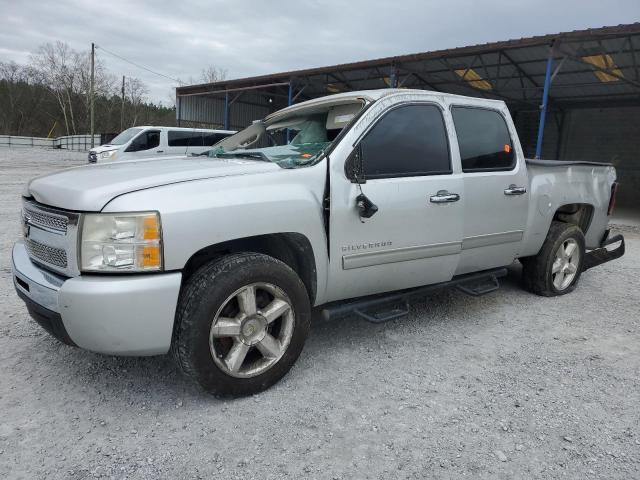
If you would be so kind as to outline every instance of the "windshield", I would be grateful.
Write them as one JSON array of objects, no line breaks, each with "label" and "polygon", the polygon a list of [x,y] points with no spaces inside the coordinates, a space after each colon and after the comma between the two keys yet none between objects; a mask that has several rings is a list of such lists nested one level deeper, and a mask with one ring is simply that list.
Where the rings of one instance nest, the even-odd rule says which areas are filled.
[{"label": "windshield", "polygon": [[107,144],[112,145],[122,145],[127,143],[139,133],[144,129],[141,128],[129,128],[118,135]]},{"label": "windshield", "polygon": [[273,162],[285,168],[294,168],[310,164],[322,154],[363,107],[362,102],[337,105],[315,106],[284,116],[278,116],[270,120],[255,122],[250,126],[234,135],[219,142],[211,151],[207,152],[207,156],[217,158],[245,158]]}]

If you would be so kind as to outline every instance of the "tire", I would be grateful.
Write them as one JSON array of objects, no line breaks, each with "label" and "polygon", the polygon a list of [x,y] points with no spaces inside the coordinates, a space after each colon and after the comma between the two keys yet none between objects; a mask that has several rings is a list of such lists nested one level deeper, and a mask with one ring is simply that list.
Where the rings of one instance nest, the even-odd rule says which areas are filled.
[{"label": "tire", "polygon": [[295,272],[283,262],[262,254],[252,253],[241,253],[224,256],[204,265],[191,276],[183,287],[177,307],[171,351],[182,371],[209,392],[224,396],[240,396],[258,393],[278,382],[291,368],[301,353],[310,328],[310,302],[305,286]]},{"label": "tire", "polygon": [[[577,225],[554,221],[551,225],[548,234],[539,253],[535,256],[520,259],[523,266],[523,282],[526,289],[535,294],[548,297],[567,294],[574,290],[582,272],[585,254],[585,245],[584,234]],[[570,245],[574,245],[570,259],[566,254]],[[553,272],[559,268],[561,270]]]}]

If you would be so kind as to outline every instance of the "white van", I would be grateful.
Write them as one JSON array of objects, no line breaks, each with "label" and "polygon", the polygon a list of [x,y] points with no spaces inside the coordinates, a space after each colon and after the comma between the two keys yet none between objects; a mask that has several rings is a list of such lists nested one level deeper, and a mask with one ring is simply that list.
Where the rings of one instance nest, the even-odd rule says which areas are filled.
[{"label": "white van", "polygon": [[235,131],[170,127],[141,126],[130,128],[122,132],[108,143],[91,149],[88,155],[88,163],[106,162],[165,156],[170,155],[184,155],[192,153],[201,153],[210,149],[212,145],[224,138],[236,133]]}]

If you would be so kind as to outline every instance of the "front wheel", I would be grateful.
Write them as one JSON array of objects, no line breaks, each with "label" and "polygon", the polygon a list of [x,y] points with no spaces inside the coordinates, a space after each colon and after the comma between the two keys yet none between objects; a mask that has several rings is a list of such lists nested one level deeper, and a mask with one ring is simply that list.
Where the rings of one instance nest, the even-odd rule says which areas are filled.
[{"label": "front wheel", "polygon": [[292,269],[274,258],[262,254],[244,253],[222,257],[200,268],[187,282],[180,297],[172,346],[174,357],[182,370],[209,392],[235,396],[257,393],[274,384],[286,374],[299,356],[309,331],[310,303],[304,284]]},{"label": "front wheel", "polygon": [[525,288],[534,293],[544,296],[553,296],[562,295],[570,292],[574,289],[578,282],[582,271],[585,251],[585,242],[583,233],[577,225],[554,221],[551,225],[546,239],[539,253],[535,256],[521,259],[523,266],[523,279]]}]

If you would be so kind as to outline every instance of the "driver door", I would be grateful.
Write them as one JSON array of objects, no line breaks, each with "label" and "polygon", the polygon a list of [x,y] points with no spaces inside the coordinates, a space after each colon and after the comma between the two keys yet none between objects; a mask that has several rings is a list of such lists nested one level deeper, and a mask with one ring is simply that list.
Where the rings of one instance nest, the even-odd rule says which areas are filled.
[{"label": "driver door", "polygon": [[161,130],[146,130],[138,135],[131,143],[126,150],[128,158],[136,158],[134,159],[152,157],[161,155],[165,152],[161,145]]},{"label": "driver door", "polygon": [[[330,301],[408,288],[450,280],[457,267],[461,250],[463,219],[462,197],[463,183],[460,173],[454,173],[443,109],[435,103],[410,103],[386,110],[355,146],[359,153],[366,183],[359,185],[345,178],[345,171],[331,170],[330,248],[331,254],[328,293]],[[379,210],[369,218],[361,218],[356,207],[356,199],[361,191]]]}]

